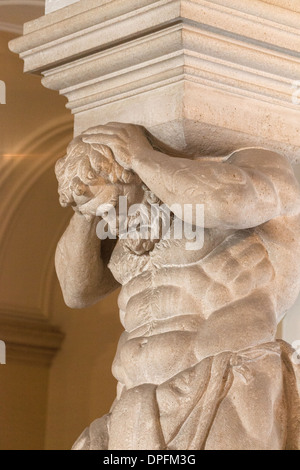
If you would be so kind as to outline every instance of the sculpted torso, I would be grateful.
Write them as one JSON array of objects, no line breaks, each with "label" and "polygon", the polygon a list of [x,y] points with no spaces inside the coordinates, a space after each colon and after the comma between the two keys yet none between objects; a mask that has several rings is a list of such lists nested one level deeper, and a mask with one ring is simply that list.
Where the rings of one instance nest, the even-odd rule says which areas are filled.
[{"label": "sculpted torso", "polygon": [[[299,249],[297,236],[300,226],[300,216],[289,218],[280,218],[257,228],[246,230],[206,230],[204,247],[199,251],[184,251],[185,241],[172,240],[157,244],[149,254],[139,256],[131,253],[121,240],[116,247],[109,266],[116,278],[123,286],[118,300],[121,321],[125,331],[121,337],[112,372],[120,382],[129,388],[146,382],[159,384],[174,376],[179,372],[199,362],[204,358],[226,350],[237,351],[258,344],[274,340],[278,323],[299,291],[292,281],[299,276],[299,264],[295,255]],[[290,246],[288,259],[286,246],[287,240]]]},{"label": "sculpted torso", "polygon": [[[118,397],[124,391],[147,384],[159,386],[183,371],[188,370],[205,359],[227,351],[233,353],[274,342],[277,326],[286,312],[296,300],[300,287],[300,190],[290,165],[284,157],[263,149],[247,149],[238,151],[222,160],[213,158],[185,159],[170,156],[163,152],[154,150],[142,129],[131,125],[113,124],[89,130],[72,144],[67,156],[57,167],[62,203],[74,205],[75,214],[57,249],[56,266],[66,303],[71,307],[80,308],[91,304],[121,285],[121,291],[118,300],[121,321],[124,328],[113,365],[113,373],[120,385]],[[204,204],[204,242],[202,247],[195,250],[186,250],[186,238],[156,240],[141,249],[127,240],[101,241],[96,237],[96,227],[102,207],[103,218],[109,202],[116,208],[118,195],[126,195],[130,204],[145,202],[145,188],[167,205]],[[183,396],[188,388],[183,379],[178,394]],[[197,221],[191,215],[186,222],[196,225]],[[184,212],[174,210],[175,216],[180,218]]]}]

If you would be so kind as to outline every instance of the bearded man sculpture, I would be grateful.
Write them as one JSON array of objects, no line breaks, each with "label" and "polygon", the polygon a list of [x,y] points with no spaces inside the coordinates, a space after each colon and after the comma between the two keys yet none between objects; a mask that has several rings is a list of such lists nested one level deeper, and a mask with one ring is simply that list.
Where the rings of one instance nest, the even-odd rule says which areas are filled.
[{"label": "bearded man sculpture", "polygon": [[[287,343],[275,340],[277,325],[295,301],[300,289],[300,189],[287,158],[267,150],[251,148],[240,150],[226,157],[184,158],[169,155],[157,147],[148,132],[139,126],[113,123],[90,129],[70,143],[66,156],[56,165],[61,205],[73,205],[75,213],[57,248],[56,268],[66,303],[73,308],[82,308],[95,303],[121,285],[119,298],[120,318],[125,330],[121,337],[113,366],[113,373],[118,381],[117,397],[110,412],[87,428],[74,445],[73,449],[150,450],[250,449],[273,450],[300,448],[299,368],[291,358],[295,353]],[[129,205],[142,203],[150,209],[152,201],[160,201],[169,207],[176,207],[173,218],[184,218],[184,204],[204,204],[204,245],[195,250],[186,250],[186,240],[161,236],[156,239],[122,238],[117,231],[117,240],[100,240],[96,233],[96,227],[108,204],[117,208],[120,195],[126,197]],[[192,215],[187,222],[197,226],[197,221]]]}]

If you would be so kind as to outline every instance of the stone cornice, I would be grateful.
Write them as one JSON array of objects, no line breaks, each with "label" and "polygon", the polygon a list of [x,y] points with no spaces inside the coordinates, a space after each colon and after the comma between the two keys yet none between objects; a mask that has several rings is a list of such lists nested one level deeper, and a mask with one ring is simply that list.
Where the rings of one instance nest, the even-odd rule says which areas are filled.
[{"label": "stone cornice", "polygon": [[0,339],[6,343],[7,353],[7,365],[10,359],[21,361],[25,361],[45,365],[49,365],[60,348],[64,335],[58,328],[53,326],[46,322],[38,319],[29,319],[16,315],[9,315],[4,313],[0,313]]},{"label": "stone cornice", "polygon": [[[122,0],[122,5],[118,0],[105,2],[80,2],[62,10],[66,18],[60,19],[60,11],[26,24],[24,36],[11,42],[11,49],[19,53],[25,62],[25,71],[44,71],[43,83],[47,88],[56,89],[68,97],[70,108],[76,113],[156,87],[182,79],[199,82],[247,96],[294,108],[291,98],[293,81],[299,80],[300,73],[300,32],[297,26],[300,22],[300,14],[257,1],[240,2],[238,8],[235,0],[225,2],[200,0],[184,0],[132,1]],[[197,22],[194,18],[201,18],[203,22]],[[261,16],[257,16],[258,5]]]},{"label": "stone cornice", "polygon": [[300,161],[300,107],[293,97],[300,82],[300,6],[292,1],[228,0],[84,0],[25,24],[23,37],[13,40],[9,45],[24,61],[25,71],[43,74],[43,86],[56,90],[68,98],[68,106],[75,115],[75,136],[90,126],[118,119],[146,126],[157,138],[187,155],[227,154],[239,147],[262,147],[285,154],[292,161]]},{"label": "stone cornice", "polygon": [[[40,71],[48,69],[52,65],[66,62],[100,50],[107,49],[117,44],[170,26],[177,23],[188,24],[193,23],[199,30],[217,34],[227,38],[232,36],[248,45],[255,44],[259,47],[266,45],[268,50],[272,49],[287,56],[299,56],[300,44],[300,35],[298,26],[300,22],[300,12],[293,12],[255,0],[239,2],[238,10],[236,0],[229,0],[225,2],[201,0],[116,0],[105,2],[84,1],[63,9],[65,17],[61,17],[61,10],[24,25],[24,36],[11,42],[11,50],[20,54],[25,62],[25,71]],[[202,23],[194,20],[201,17]]]},{"label": "stone cornice", "polygon": [[[213,86],[217,89],[227,89],[230,93],[234,87],[235,93],[247,96],[252,95],[257,98],[286,106],[295,109],[291,99],[292,89],[292,82],[300,76],[300,60],[292,55],[288,57],[279,51],[271,51],[262,47],[247,45],[242,41],[231,37],[224,38],[219,34],[200,30],[197,26],[177,24],[149,35],[72,62],[44,73],[43,84],[48,88],[58,90],[70,100],[68,107],[77,112],[122,99],[145,90],[162,86],[168,83],[181,80],[194,81]],[[289,78],[281,72],[283,60],[289,70]],[[212,45],[214,49],[214,56],[209,52]],[[193,47],[196,42],[198,47]],[[67,83],[67,87],[61,88]]]}]

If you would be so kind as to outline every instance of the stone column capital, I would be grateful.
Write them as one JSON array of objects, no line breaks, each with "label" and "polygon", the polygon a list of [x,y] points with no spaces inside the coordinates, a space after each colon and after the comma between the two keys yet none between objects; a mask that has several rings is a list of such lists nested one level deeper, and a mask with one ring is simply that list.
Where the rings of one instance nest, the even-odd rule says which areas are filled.
[{"label": "stone column capital", "polygon": [[68,98],[68,106],[75,115],[75,136],[90,126],[115,120],[145,125],[158,139],[187,155],[227,154],[238,148],[253,146],[267,148],[287,155],[292,162],[300,159],[299,135],[300,109],[298,96],[300,75],[300,7],[297,2],[278,0],[246,0],[242,2],[235,0],[113,0],[107,1],[87,0],[77,2],[24,25],[24,35],[10,43],[11,50],[19,54],[25,64],[25,71],[42,74],[44,86],[58,91]]}]

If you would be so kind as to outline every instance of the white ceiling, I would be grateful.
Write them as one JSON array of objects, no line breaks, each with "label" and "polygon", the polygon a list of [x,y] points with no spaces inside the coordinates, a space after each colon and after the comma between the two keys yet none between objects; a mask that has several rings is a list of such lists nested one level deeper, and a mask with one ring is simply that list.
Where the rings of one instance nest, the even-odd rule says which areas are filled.
[{"label": "white ceiling", "polygon": [[23,24],[26,22],[44,15],[45,7],[45,0],[0,0],[0,31],[9,32],[17,35],[21,35],[23,31]]}]

